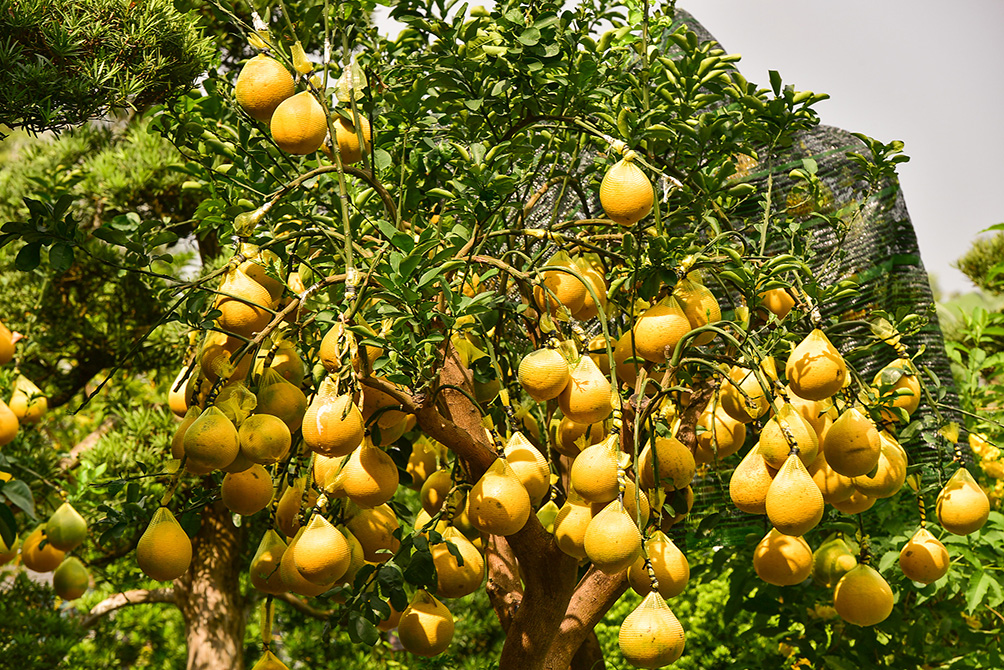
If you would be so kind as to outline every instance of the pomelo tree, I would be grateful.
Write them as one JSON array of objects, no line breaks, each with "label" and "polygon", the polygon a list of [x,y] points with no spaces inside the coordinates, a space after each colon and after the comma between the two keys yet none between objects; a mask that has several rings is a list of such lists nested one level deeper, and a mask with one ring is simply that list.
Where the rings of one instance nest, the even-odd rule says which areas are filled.
[{"label": "pomelo tree", "polygon": [[[31,353],[59,352],[26,307],[8,319],[25,333],[17,371],[61,379],[59,405],[83,390],[83,413],[151,397],[132,373],[156,369],[158,412],[130,428],[130,436],[152,435],[112,478],[99,468],[73,474],[81,456],[112,429],[99,426],[60,462],[31,454],[46,434],[16,429],[3,496],[24,512],[0,514],[6,547],[58,548],[62,520],[29,542],[29,517],[45,518],[30,494],[56,510],[64,497],[87,508],[91,534],[80,550],[93,568],[123,565],[133,587],[92,605],[85,627],[125,605],[171,602],[183,613],[189,668],[241,667],[249,616],[262,640],[251,660],[281,668],[283,607],[326,620],[356,643],[374,645],[393,624],[406,651],[428,657],[446,650],[469,587],[484,588],[505,635],[499,668],[597,667],[603,656],[594,629],[630,586],[647,597],[621,628],[621,651],[636,665],[656,668],[680,657],[684,634],[665,601],[686,587],[687,557],[754,529],[753,546],[709,560],[752,562],[766,601],[809,578],[813,548],[825,544],[843,567],[820,575],[841,618],[856,625],[879,625],[894,609],[885,549],[893,533],[859,515],[878,501],[901,499],[900,525],[916,531],[944,487],[964,502],[937,506],[944,526],[960,536],[979,531],[986,495],[966,477],[950,421],[950,381],[925,370],[937,326],[915,302],[900,310],[877,299],[845,309],[868,279],[841,274],[841,245],[880,215],[903,147],[863,138],[815,157],[799,155],[799,145],[817,129],[819,94],[796,91],[773,73],[768,89],[745,81],[731,57],[671,6],[502,2],[491,11],[452,3],[397,3],[389,13],[406,27],[391,40],[372,27],[370,2],[273,4],[262,20],[245,6],[199,5],[221,47],[221,60],[192,91],[146,113],[143,122],[177,151],[172,209],[144,202],[103,217],[72,180],[48,182],[2,230],[19,272],[51,277],[37,304],[86,305],[95,295],[73,295],[66,276],[101,271],[112,288],[101,323],[132,327],[91,349],[74,342],[55,364]],[[833,154],[844,160],[839,180],[823,179],[822,159]],[[13,414],[57,385],[40,377]],[[136,566],[163,585],[135,584]]]}]

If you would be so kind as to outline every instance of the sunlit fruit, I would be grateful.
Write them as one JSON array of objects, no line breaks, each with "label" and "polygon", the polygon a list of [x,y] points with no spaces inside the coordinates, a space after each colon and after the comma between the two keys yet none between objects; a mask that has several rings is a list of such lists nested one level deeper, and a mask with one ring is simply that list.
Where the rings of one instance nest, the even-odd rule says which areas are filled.
[{"label": "sunlit fruit", "polygon": [[235,84],[234,91],[237,102],[248,114],[257,120],[267,124],[271,119],[273,113],[280,103],[294,95],[295,90],[293,77],[285,67],[276,60],[260,53],[243,66]]},{"label": "sunlit fruit", "polygon": [[279,104],[272,115],[270,126],[272,137],[281,150],[294,155],[306,155],[317,151],[322,145],[327,134],[327,122],[323,108],[310,91],[303,91],[288,98]]},{"label": "sunlit fruit", "polygon": [[623,157],[607,170],[600,184],[600,201],[604,211],[610,219],[622,225],[632,225],[648,215],[654,204],[654,194],[652,185],[643,171],[631,160]]},{"label": "sunlit fruit", "polygon": [[618,644],[622,654],[634,666],[640,668],[659,668],[674,662],[681,657],[685,644],[685,636],[682,626],[661,595],[652,591],[642,601],[622,622],[618,635]]},{"label": "sunlit fruit", "polygon": [[146,530],[140,539],[136,549],[136,558],[140,568],[150,578],[161,581],[168,581],[178,578],[187,571],[192,559],[192,545],[189,537],[168,508],[159,507],[152,518]]},{"label": "sunlit fruit", "polygon": [[860,626],[871,626],[883,622],[892,611],[894,603],[894,595],[889,585],[877,570],[866,564],[859,564],[843,576],[837,584],[834,593],[834,606],[839,616],[847,622]]}]

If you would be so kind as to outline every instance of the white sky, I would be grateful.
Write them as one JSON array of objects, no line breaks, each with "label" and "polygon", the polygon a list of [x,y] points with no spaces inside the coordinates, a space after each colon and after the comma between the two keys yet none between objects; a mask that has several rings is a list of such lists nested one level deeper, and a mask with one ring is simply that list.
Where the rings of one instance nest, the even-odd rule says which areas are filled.
[{"label": "white sky", "polygon": [[769,70],[776,70],[797,89],[828,93],[832,98],[815,106],[825,124],[867,134],[885,142],[901,139],[912,161],[900,166],[901,183],[918,238],[923,260],[945,294],[972,290],[971,281],[951,266],[964,253],[981,230],[1004,221],[1004,122],[1001,118],[1004,107],[1004,0],[958,0],[953,3],[918,0],[680,0],[679,6],[693,14],[730,52],[744,56],[738,66],[748,80],[767,86]]}]

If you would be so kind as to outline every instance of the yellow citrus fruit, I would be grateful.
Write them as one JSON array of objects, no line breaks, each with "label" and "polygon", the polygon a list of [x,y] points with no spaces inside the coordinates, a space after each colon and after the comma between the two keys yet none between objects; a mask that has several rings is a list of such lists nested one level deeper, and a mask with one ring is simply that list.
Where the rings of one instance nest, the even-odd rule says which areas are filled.
[{"label": "yellow citrus fruit", "polygon": [[847,622],[860,626],[872,626],[885,620],[893,609],[894,597],[890,586],[877,570],[866,564],[859,564],[843,576],[837,584],[834,593],[834,606],[839,616]]},{"label": "yellow citrus fruit", "polygon": [[778,320],[783,320],[795,305],[795,300],[785,288],[779,287],[758,293],[758,298],[762,306],[777,317]]},{"label": "yellow citrus fruit", "polygon": [[519,364],[518,373],[518,379],[523,389],[537,402],[543,402],[556,398],[569,382],[570,374],[568,362],[561,353],[554,349],[547,348],[534,351],[526,355]]},{"label": "yellow citrus fruit", "polygon": [[221,487],[221,495],[224,505],[234,513],[246,516],[254,514],[265,508],[272,499],[273,491],[273,482],[267,470],[261,464],[255,463],[245,471],[237,473],[228,473],[224,478]]},{"label": "yellow citrus fruit", "polygon": [[0,365],[4,365],[10,362],[13,358],[15,351],[15,344],[12,333],[4,324],[0,323]]},{"label": "yellow citrus fruit", "polygon": [[266,650],[259,660],[254,665],[251,670],[288,670],[288,668],[274,653],[269,650]]},{"label": "yellow citrus fruit", "polygon": [[282,420],[286,425],[291,434],[301,429],[303,419],[307,409],[307,399],[302,390],[282,377],[275,369],[264,370],[256,397],[257,401],[255,409],[256,414],[266,414],[274,416]]},{"label": "yellow citrus fruit", "polygon": [[[221,328],[229,333],[249,338],[262,329],[271,321],[273,315],[267,310],[273,306],[271,295],[263,286],[243,272],[239,267],[234,267],[226,274],[220,288],[222,295],[219,295],[215,307],[222,312],[218,320]],[[254,359],[248,355],[246,364],[249,368]]]},{"label": "yellow citrus fruit", "polygon": [[833,501],[831,504],[834,508],[846,514],[858,514],[871,508],[874,504],[876,499],[854,490],[853,494],[845,500],[837,501]]},{"label": "yellow citrus fruit", "polygon": [[881,440],[877,429],[868,415],[857,407],[850,407],[841,414],[827,431],[824,442],[824,448],[827,462],[834,471],[851,478],[865,475],[874,469],[878,463],[881,453]]},{"label": "yellow citrus fruit", "polygon": [[362,413],[348,394],[338,395],[334,384],[329,378],[324,382],[303,416],[301,432],[305,444],[315,452],[329,457],[347,455],[362,444],[365,427]]},{"label": "yellow citrus fruit", "polygon": [[[588,291],[585,284],[576,276],[562,270],[554,269],[543,271],[541,285],[535,285],[533,290],[534,302],[541,311],[554,313],[559,311],[559,306],[564,306],[572,315],[583,309]],[[579,269],[569,255],[563,251],[556,254],[546,261],[547,266],[567,268],[579,274]]]},{"label": "yellow citrus fruit", "polygon": [[900,551],[899,564],[904,575],[911,580],[925,584],[929,584],[941,578],[948,572],[950,565],[950,558],[947,550],[943,544],[927,530],[921,527]]},{"label": "yellow citrus fruit", "polygon": [[692,328],[690,321],[679,300],[674,296],[669,296],[651,307],[638,317],[633,328],[635,349],[641,357],[650,362],[659,363],[665,362],[671,356],[678,343]]},{"label": "yellow citrus fruit", "polygon": [[53,576],[53,588],[59,597],[65,600],[73,600],[80,597],[87,591],[90,581],[90,574],[84,565],[75,557],[68,557],[55,570]]},{"label": "yellow citrus fruit", "polygon": [[4,401],[0,398],[0,446],[3,446],[11,442],[16,436],[19,430],[19,422],[17,416]]},{"label": "yellow citrus fruit", "polygon": [[720,399],[723,410],[734,419],[743,423],[749,423],[763,416],[769,410],[769,404],[767,398],[755,372],[749,369],[737,366],[733,366],[730,370],[728,378],[722,382]]},{"label": "yellow citrus fruit", "polygon": [[751,514],[766,514],[766,497],[776,472],[770,468],[759,453],[759,445],[755,445],[746,454],[732,473],[729,485],[730,496],[733,503],[738,509]]},{"label": "yellow citrus fruit", "polygon": [[21,549],[21,560],[25,567],[36,572],[50,572],[56,569],[65,557],[65,552],[58,549],[46,541],[43,547],[45,524],[42,524],[24,538]]},{"label": "yellow citrus fruit", "polygon": [[616,498],[619,490],[617,481],[618,461],[618,436],[612,435],[602,442],[589,446],[575,457],[570,470],[570,483],[573,490],[588,503],[606,503]]},{"label": "yellow citrus fruit", "polygon": [[82,543],[87,535],[87,524],[85,520],[70,503],[64,502],[52,515],[46,523],[46,535],[49,543],[58,550],[65,551],[71,551]]},{"label": "yellow citrus fruit", "polygon": [[551,470],[546,459],[541,452],[526,439],[521,432],[515,431],[507,442],[504,451],[504,457],[526,490],[534,507],[540,504],[550,489]]},{"label": "yellow citrus fruit", "polygon": [[567,417],[562,417],[558,424],[557,431],[557,439],[553,446],[559,453],[573,458],[585,448],[601,441],[607,436],[608,432],[603,422],[599,422],[591,424],[583,424],[573,421]]},{"label": "yellow citrus fruit", "polygon": [[189,426],[184,437],[184,451],[187,458],[186,467],[195,474],[203,474],[226,467],[238,457],[239,443],[238,431],[222,411],[215,406],[210,406]]},{"label": "yellow citrus fruit", "polygon": [[273,464],[285,456],[291,445],[291,434],[289,428],[283,420],[271,414],[254,414],[245,419],[238,430],[238,435],[241,451],[252,463],[264,465]]},{"label": "yellow citrus fruit", "polygon": [[591,424],[605,420],[612,412],[613,406],[611,397],[613,390],[609,380],[602,374],[597,366],[589,356],[581,356],[577,364],[571,369],[569,382],[558,396],[559,406],[565,416],[576,422]]},{"label": "yellow citrus fruit", "polygon": [[[615,373],[619,381],[634,388],[637,382],[638,375],[644,370],[647,363],[640,353],[636,344],[632,346],[633,331],[627,330],[618,339],[613,350]],[[609,370],[604,373],[604,377],[609,374]]]},{"label": "yellow citrus fruit", "polygon": [[642,538],[634,519],[629,515],[619,500],[609,502],[601,512],[592,518],[586,530],[583,540],[583,547],[587,556],[597,568],[608,574],[615,574],[629,568],[642,553]]},{"label": "yellow citrus fruit", "polygon": [[315,584],[326,584],[335,582],[342,578],[349,566],[351,555],[350,547],[344,535],[321,514],[314,514],[310,521],[300,536],[293,558],[297,569],[304,578]]},{"label": "yellow citrus fruit", "polygon": [[451,613],[440,601],[424,590],[418,590],[398,621],[398,636],[403,647],[412,654],[424,657],[436,656],[446,650],[453,637],[454,629],[454,621]]},{"label": "yellow citrus fruit", "polygon": [[306,484],[306,478],[300,477],[294,480],[293,484],[285,487],[280,497],[275,513],[277,525],[286,537],[294,537],[300,526],[299,514]]},{"label": "yellow citrus fruit", "polygon": [[622,158],[608,169],[601,182],[600,189],[600,203],[609,218],[622,225],[632,225],[648,215],[654,205],[654,192],[651,183],[643,171],[631,161],[626,158]]},{"label": "yellow citrus fruit", "polygon": [[280,103],[273,113],[270,123],[271,136],[281,150],[294,155],[306,155],[317,151],[322,145],[327,134],[327,122],[323,107],[309,91],[303,91],[288,98]]},{"label": "yellow citrus fruit", "polygon": [[799,457],[805,465],[812,463],[818,454],[818,435],[809,422],[791,404],[782,404],[776,415],[771,417],[763,427],[760,438],[760,453],[770,466],[776,469],[780,468],[787,459],[792,446],[790,439],[798,449]]},{"label": "yellow citrus fruit", "polygon": [[48,401],[37,385],[23,375],[18,375],[15,381],[13,392],[7,404],[20,423],[25,425],[37,423],[48,410]]},{"label": "yellow citrus fruit", "polygon": [[428,477],[437,470],[438,461],[441,453],[441,446],[423,435],[413,443],[411,453],[405,469],[412,479],[410,487],[417,491],[420,491]]},{"label": "yellow citrus fruit", "polygon": [[192,545],[190,539],[167,507],[160,507],[156,511],[136,548],[136,558],[140,568],[150,578],[161,581],[175,580],[187,571],[192,559]]},{"label": "yellow citrus fruit", "polygon": [[[876,390],[881,390],[881,399],[892,398],[891,406],[905,409],[907,415],[912,415],[919,405],[921,394],[921,389],[917,372],[910,360],[897,359],[875,375],[872,383]],[[894,422],[900,420],[893,412],[883,408],[882,415],[885,420]]]},{"label": "yellow citrus fruit", "polygon": [[[580,320],[587,320],[598,316],[601,307],[606,314],[607,296],[607,288],[606,279],[600,268],[590,263],[584,257],[579,257],[575,264],[587,285],[583,301],[583,306],[572,314],[573,318]],[[592,293],[587,289],[592,287]],[[596,300],[592,295],[595,294]]]},{"label": "yellow citrus fruit", "polygon": [[[485,566],[483,557],[474,545],[455,527],[449,526],[442,532],[443,542],[432,545],[431,551],[437,574],[437,595],[443,598],[459,598],[475,592],[480,586],[485,576]],[[462,556],[462,566],[458,563],[457,559],[449,549],[447,543],[451,544]]]},{"label": "yellow citrus fruit", "polygon": [[300,528],[297,533],[289,543],[280,561],[280,577],[282,581],[289,590],[295,593],[309,597],[315,597],[332,588],[336,582],[318,584],[308,581],[296,567],[295,560],[296,547],[306,528]]},{"label": "yellow citrus fruit", "polygon": [[287,548],[286,543],[275,530],[269,529],[265,533],[251,562],[249,570],[251,582],[255,589],[271,595],[278,595],[286,592],[290,589],[282,580],[281,571],[281,559]]},{"label": "yellow citrus fruit", "polygon": [[[644,545],[657,581],[659,594],[664,598],[674,597],[682,593],[689,579],[690,573],[689,562],[673,541],[660,530],[656,530]],[[631,587],[640,595],[647,595],[652,589],[650,576],[644,564],[644,557],[639,556],[629,569],[628,578]]]},{"label": "yellow citrus fruit", "polygon": [[905,482],[908,460],[906,452],[890,434],[884,431],[880,433],[881,451],[874,475],[870,473],[853,478],[854,487],[860,492],[874,498],[889,498],[899,492]]},{"label": "yellow citrus fruit", "polygon": [[581,498],[575,499],[571,495],[559,510],[554,521],[554,534],[556,543],[561,551],[580,560],[586,558],[584,547],[584,541],[585,533],[593,516],[590,506],[582,502]]},{"label": "yellow citrus fruit", "polygon": [[[389,559],[391,554],[381,552],[386,550],[392,553],[397,551],[401,543],[392,535],[399,526],[397,518],[393,511],[386,503],[371,509],[358,509],[346,524],[348,528],[362,547],[365,560],[372,562],[383,562]],[[354,508],[354,504],[349,507]]]},{"label": "yellow citrus fruit", "polygon": [[[350,164],[360,161],[362,157],[362,152],[355,127],[351,121],[339,116],[334,124],[336,142],[344,164]],[[359,121],[367,153],[371,144],[371,129],[368,119],[361,115]]]},{"label": "yellow citrus fruit", "polygon": [[497,458],[470,490],[468,497],[468,514],[472,523],[478,530],[490,534],[507,536],[518,532],[526,523],[532,508],[528,492],[504,458]]},{"label": "yellow citrus fruit", "polygon": [[[689,321],[692,329],[715,323],[721,320],[721,312],[719,303],[713,293],[705,285],[687,278],[678,281],[673,290],[673,295],[677,298]],[[715,336],[715,332],[705,332],[695,337],[692,344],[701,345],[707,345]]]},{"label": "yellow citrus fruit", "polygon": [[792,351],[786,363],[785,372],[790,388],[796,395],[809,400],[822,400],[833,395],[843,387],[847,377],[847,368],[842,356],[820,329],[813,329]]},{"label": "yellow citrus fruit", "polygon": [[694,454],[696,464],[712,463],[716,457],[719,461],[738,452],[745,442],[746,436],[746,426],[727,414],[719,403],[712,415],[712,403],[709,403],[698,419],[697,428],[697,445]]},{"label": "yellow citrus fruit", "polygon": [[251,356],[245,356],[235,362],[230,359],[243,345],[242,339],[216,331],[211,331],[207,336],[200,351],[200,372],[205,378],[202,385],[208,389],[211,385],[205,382],[216,382],[221,376],[230,380],[243,380],[250,368]]},{"label": "yellow citrus fruit", "polygon": [[618,645],[625,658],[634,666],[640,668],[659,668],[674,662],[679,659],[683,652],[685,644],[685,638],[682,626],[663,598],[658,593],[652,592],[645,597],[636,609],[626,616],[618,632]]},{"label": "yellow citrus fruit", "polygon": [[947,531],[957,535],[966,535],[980,529],[987,521],[990,509],[988,497],[965,467],[960,467],[952,476],[938,495],[936,508],[939,522]]},{"label": "yellow citrus fruit", "polygon": [[[628,479],[625,484],[623,499],[624,506],[627,513],[636,523],[641,528],[645,527],[649,519],[651,512],[651,508],[647,494],[643,491],[639,491],[632,480]],[[606,507],[607,503],[590,503],[590,508],[594,517],[598,514]]]},{"label": "yellow citrus fruit", "polygon": [[753,563],[754,569],[762,580],[773,585],[784,586],[799,584],[809,577],[812,569],[812,552],[806,541],[801,537],[782,534],[775,529],[771,529],[754,550]]},{"label": "yellow citrus fruit", "polygon": [[352,452],[342,467],[340,475],[342,489],[347,496],[360,507],[373,508],[388,502],[397,490],[399,482],[398,468],[391,457],[381,449],[365,443]]},{"label": "yellow citrus fruit", "polygon": [[834,471],[827,462],[824,451],[820,449],[815,460],[806,468],[822,494],[824,502],[831,504],[848,500],[855,492],[853,480]]},{"label": "yellow citrus fruit", "polygon": [[835,537],[821,544],[813,554],[812,565],[812,571],[813,579],[819,584],[828,588],[833,588],[843,576],[857,565],[857,561],[846,541],[839,537]]},{"label": "yellow citrus fruit", "polygon": [[293,77],[280,62],[263,54],[259,54],[247,62],[242,68],[235,85],[235,96],[238,103],[248,114],[257,120],[268,124],[274,111],[282,101],[292,96],[295,91]]},{"label": "yellow citrus fruit", "polygon": [[769,520],[779,532],[788,535],[801,536],[817,525],[823,516],[824,502],[820,491],[797,454],[791,454],[776,474],[768,489],[765,501],[765,508]]},{"label": "yellow citrus fruit", "polygon": [[[655,438],[654,449],[651,444],[646,445],[640,456],[639,468],[641,485],[645,490],[660,486],[667,490],[682,489],[689,486],[695,475],[696,464],[692,451],[675,437],[671,436],[664,438]],[[658,471],[658,480],[655,476]]]}]

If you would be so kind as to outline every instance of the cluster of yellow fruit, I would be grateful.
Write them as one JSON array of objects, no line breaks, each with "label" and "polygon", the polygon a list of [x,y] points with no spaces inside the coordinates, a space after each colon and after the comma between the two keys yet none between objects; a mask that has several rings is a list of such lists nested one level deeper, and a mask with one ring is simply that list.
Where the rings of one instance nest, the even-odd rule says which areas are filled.
[{"label": "cluster of yellow fruit", "polygon": [[86,592],[90,583],[90,573],[78,558],[66,555],[86,539],[88,528],[85,520],[70,503],[64,502],[49,518],[21,540],[17,538],[9,548],[0,538],[0,566],[8,563],[16,558],[20,549],[20,561],[25,568],[41,573],[53,572],[53,587],[58,596],[66,600],[77,599]]},{"label": "cluster of yellow fruit", "polygon": [[979,465],[986,475],[994,481],[993,486],[986,491],[991,501],[991,507],[999,507],[1001,501],[1004,497],[1004,463],[1001,459],[1002,453],[1000,449],[989,442],[987,436],[981,433],[969,433],[968,440],[970,447],[978,459]]},{"label": "cluster of yellow fruit", "polygon": [[[307,155],[321,149],[328,134],[328,115],[312,91],[306,90],[296,93],[293,76],[281,62],[263,54],[259,54],[244,64],[235,84],[235,97],[241,108],[256,120],[268,125],[272,138],[280,149],[293,155]],[[335,139],[343,164],[361,161],[362,151],[353,121],[337,115],[334,121]],[[362,117],[358,121],[368,152],[371,139],[369,121]]]},{"label": "cluster of yellow fruit", "polygon": [[[13,391],[7,402],[0,398],[0,447],[10,443],[15,439],[22,424],[36,424],[48,410],[48,401],[37,386],[23,374],[18,374],[15,380]],[[6,365],[13,360],[16,342],[21,338],[20,334],[11,332],[4,324],[0,323],[0,365]]]}]

